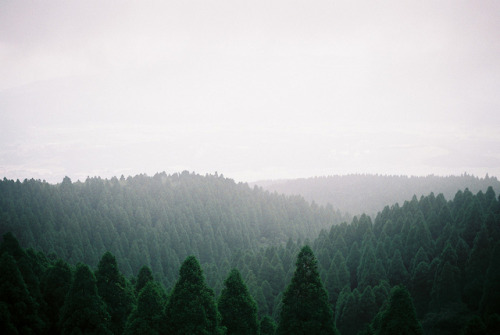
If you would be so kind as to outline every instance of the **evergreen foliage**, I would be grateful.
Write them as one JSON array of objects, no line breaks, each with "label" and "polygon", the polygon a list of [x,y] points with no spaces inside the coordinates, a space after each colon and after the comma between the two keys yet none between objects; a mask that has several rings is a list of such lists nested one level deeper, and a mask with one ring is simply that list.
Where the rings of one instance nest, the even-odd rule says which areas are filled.
[{"label": "evergreen foliage", "polygon": [[406,287],[396,286],[391,292],[389,304],[388,304],[386,309],[381,312],[379,328],[375,330],[375,334],[380,335],[406,334],[410,335],[415,334],[422,334],[422,328],[418,321],[411,297]]},{"label": "evergreen foliage", "polygon": [[276,329],[276,324],[273,319],[268,316],[264,316],[260,322],[259,327],[259,334],[262,335],[275,335]]},{"label": "evergreen foliage", "polygon": [[216,307],[213,290],[206,286],[202,270],[197,259],[193,256],[189,256],[183,263],[179,272],[179,279],[175,285],[166,308],[166,314],[167,332],[170,334],[219,334],[221,330],[219,327],[219,320],[220,316]]},{"label": "evergreen foliage", "polygon": [[458,190],[468,188],[477,194],[480,190],[487,191],[491,185],[490,196],[500,192],[500,181],[494,177],[479,178],[468,174],[443,177],[432,175],[423,177],[413,176],[379,175],[361,174],[352,174],[348,175],[338,175],[321,177],[303,178],[291,180],[267,181],[256,182],[256,184],[270,191],[287,194],[301,194],[305,199],[321,204],[333,204],[344,211],[357,215],[362,213],[375,214],[387,205],[401,203],[415,195],[419,196],[426,195],[432,192],[436,194],[443,194],[446,199],[451,199]]},{"label": "evergreen foliage", "polygon": [[328,302],[328,295],[320,279],[317,266],[317,261],[312,251],[309,246],[305,246],[301,250],[297,258],[296,269],[291,282],[284,294],[282,302],[282,308],[280,316],[280,321],[277,330],[277,334],[336,334],[333,316],[333,312]]},{"label": "evergreen foliage", "polygon": [[154,280],[151,269],[150,268],[146,266],[142,266],[137,276],[137,278],[135,286],[135,291],[137,295],[139,294],[141,290],[145,287],[147,283]]},{"label": "evergreen foliage", "polygon": [[[185,173],[171,176],[163,174],[106,180],[94,178],[74,183],[67,177],[60,185],[50,185],[37,181],[0,181],[0,232],[13,231],[20,236],[20,242],[10,233],[5,234],[0,249],[0,334],[105,333],[234,333],[223,314],[219,321],[214,291],[220,294],[218,310],[227,315],[238,311],[236,300],[225,298],[229,282],[248,284],[245,301],[255,300],[261,320],[260,331],[273,331],[267,315],[276,321],[286,312],[290,320],[285,327],[296,327],[307,322],[299,317],[318,318],[327,314],[323,303],[314,303],[308,297],[319,296],[318,301],[329,298],[330,316],[342,335],[369,334],[382,329],[383,321],[389,325],[400,316],[396,313],[390,314],[390,292],[393,285],[406,284],[411,294],[417,316],[426,334],[457,334],[484,330],[488,334],[497,334],[500,328],[499,285],[499,260],[500,202],[492,188],[474,195],[470,190],[459,191],[448,202],[442,194],[408,198],[404,203],[384,207],[373,220],[365,215],[353,218],[351,223],[336,224],[340,216],[329,206],[308,205],[300,198],[271,194],[216,176],[200,176]],[[294,267],[294,259],[307,237],[318,259],[309,278]],[[95,276],[80,264],[74,273],[70,265],[76,262],[83,262],[96,269]],[[189,254],[195,254],[202,262],[188,258],[181,268],[181,260]],[[233,268],[240,272],[239,281],[232,274],[224,276]],[[168,303],[163,286],[172,294]],[[290,292],[304,292],[300,299]],[[252,317],[252,330],[256,329],[256,318]],[[42,251],[23,248],[33,246]],[[303,284],[312,278],[316,278],[308,285]]]},{"label": "evergreen foliage", "polygon": [[228,335],[234,334],[249,335],[258,333],[257,306],[241,277],[240,272],[236,269],[232,269],[228,277],[224,282],[224,287],[218,302],[218,308],[221,315],[221,324],[225,328]]},{"label": "evergreen foliage", "polygon": [[2,305],[2,310],[5,314],[2,321],[4,322],[1,326],[6,333],[13,333],[14,328],[21,334],[31,334],[40,332],[43,326],[41,321],[38,316],[37,305],[33,298],[31,297],[15,260],[9,253],[4,252],[0,259],[0,302]]},{"label": "evergreen foliage", "polygon": [[[38,180],[27,180],[20,182],[4,179],[0,181],[0,235],[10,231],[16,236],[24,247],[32,247],[47,254],[53,253],[71,264],[83,262],[92,267],[96,267],[102,254],[108,251],[115,255],[121,272],[127,277],[136,274],[142,266],[148,266],[164,287],[172,287],[176,281],[176,275],[183,259],[192,254],[198,258],[207,274],[211,265],[216,276],[208,276],[209,284],[219,292],[226,273],[233,267],[232,256],[239,250],[255,253],[264,248],[299,239],[315,238],[322,229],[341,222],[344,217],[332,208],[308,204],[304,199],[298,196],[284,196],[267,192],[257,187],[253,188],[216,174],[203,176],[185,172],[173,174],[159,173],[151,177],[144,175],[117,179],[88,178],[83,182],[73,182],[66,177],[61,184],[53,185]],[[274,282],[266,278],[273,289],[273,294],[279,294],[285,286],[281,264],[275,264]],[[28,278],[24,278],[29,290],[36,289]],[[260,278],[260,270],[254,269],[254,274]]]},{"label": "evergreen foliage", "polygon": [[498,241],[495,246],[493,253],[490,259],[490,263],[486,274],[486,278],[483,292],[482,297],[480,303],[480,310],[483,315],[487,316],[493,314],[500,315],[500,241]]},{"label": "evergreen foliage", "polygon": [[42,291],[45,309],[45,315],[48,321],[47,330],[48,334],[60,333],[60,329],[58,324],[60,312],[64,304],[66,296],[71,286],[72,280],[72,272],[68,264],[61,260],[57,260],[54,264],[49,266],[42,279]]},{"label": "evergreen foliage", "polygon": [[62,308],[60,319],[60,326],[63,334],[112,334],[108,328],[110,317],[106,309],[106,305],[102,300],[97,291],[96,280],[94,275],[87,265],[78,263],[72,284],[66,297],[65,302]]},{"label": "evergreen foliage", "polygon": [[133,307],[134,299],[134,295],[130,285],[119,271],[115,257],[109,252],[105,252],[98,265],[98,268],[95,274],[97,283],[98,292],[100,296],[106,304],[108,312],[111,318],[110,320],[109,329],[115,334],[122,334],[124,329],[125,323]]},{"label": "evergreen foliage", "polygon": [[165,294],[159,284],[154,281],[148,281],[139,294],[138,298],[137,305],[131,313],[127,321],[125,328],[124,335],[144,334],[145,335],[157,335],[161,333],[162,326],[164,306],[166,302],[164,298]]}]

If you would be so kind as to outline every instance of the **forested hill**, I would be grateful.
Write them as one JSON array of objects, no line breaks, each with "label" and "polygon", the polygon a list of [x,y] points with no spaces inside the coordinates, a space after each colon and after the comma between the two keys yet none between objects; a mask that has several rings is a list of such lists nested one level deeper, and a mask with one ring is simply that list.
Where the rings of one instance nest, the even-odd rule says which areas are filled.
[{"label": "forested hill", "polygon": [[374,216],[379,211],[386,205],[397,203],[401,204],[406,200],[410,200],[414,194],[418,197],[429,195],[432,191],[435,195],[442,193],[446,199],[452,199],[459,190],[463,190],[467,188],[474,193],[481,191],[485,192],[490,185],[496,193],[500,193],[500,181],[495,177],[478,178],[467,174],[456,176],[441,177],[432,175],[424,177],[392,176],[357,174],[352,175],[319,177],[300,179],[269,181],[260,181],[251,184],[260,186],[267,190],[290,195],[302,195],[306,200],[315,202],[323,205],[329,203],[339,210],[355,215],[366,213]]},{"label": "forested hill", "polygon": [[[11,233],[6,233],[0,245],[0,327],[2,334],[65,334],[84,333],[107,334],[224,334],[258,334],[257,315],[260,319],[260,335],[311,334],[351,335],[412,334],[500,334],[500,201],[491,187],[485,192],[458,191],[452,201],[433,194],[385,207],[374,220],[364,215],[321,231],[310,247],[291,241],[260,249],[213,254],[203,271],[195,256],[186,257],[180,268],[172,269],[176,283],[166,291],[155,280],[148,267],[143,267],[130,278],[124,278],[116,262],[129,262],[123,249],[120,260],[108,252],[103,253],[97,266],[69,265],[56,254],[46,255],[33,249],[23,250]],[[50,219],[50,213],[43,210],[48,201],[19,201],[19,217],[27,216],[23,228],[27,230],[40,224],[33,213],[44,212]],[[53,197],[68,197],[78,203],[73,208],[75,216],[83,216],[86,212],[79,209],[85,201],[73,194],[81,185],[70,184],[67,179],[59,188],[70,193]],[[174,253],[173,241],[169,240],[157,245],[160,254],[139,254],[138,262],[146,264],[163,255],[164,249]],[[8,182],[11,188],[9,196],[1,199],[12,204],[23,198],[16,183]],[[87,232],[111,226],[101,223],[87,225],[78,231],[82,240],[89,237]],[[212,282],[221,283],[225,277],[224,287],[214,293]],[[121,243],[127,236],[121,232],[113,243]],[[44,236],[38,231],[31,237],[36,241]],[[60,211],[68,204],[62,202],[53,212]],[[2,212],[2,222],[6,222],[10,213]],[[154,250],[142,244],[143,252]],[[187,174],[184,178],[204,178]],[[11,227],[23,220],[8,223]],[[278,324],[276,331],[274,323],[269,314]],[[146,196],[142,191],[136,197]],[[265,200],[272,202],[272,195]]]},{"label": "forested hill", "polygon": [[187,255],[196,255],[203,266],[213,273],[211,284],[218,282],[219,276],[224,276],[228,266],[228,262],[237,250],[254,252],[263,247],[285,243],[290,239],[314,239],[322,228],[329,229],[330,225],[340,223],[342,218],[331,206],[323,207],[309,205],[302,197],[273,194],[258,188],[250,189],[247,184],[236,184],[233,180],[216,175],[203,176],[184,172],[180,174],[169,175],[161,173],[151,177],[143,175],[118,179],[104,180],[100,178],[89,178],[84,182],[73,182],[67,177],[57,186],[34,180],[16,181],[4,179],[0,184],[0,234],[11,232],[17,237],[23,247],[31,247],[49,254],[53,254],[71,263],[82,262],[95,266],[104,251],[111,251],[117,258],[121,269],[128,277],[136,273],[142,265],[149,265],[167,287],[173,285],[179,265]]}]

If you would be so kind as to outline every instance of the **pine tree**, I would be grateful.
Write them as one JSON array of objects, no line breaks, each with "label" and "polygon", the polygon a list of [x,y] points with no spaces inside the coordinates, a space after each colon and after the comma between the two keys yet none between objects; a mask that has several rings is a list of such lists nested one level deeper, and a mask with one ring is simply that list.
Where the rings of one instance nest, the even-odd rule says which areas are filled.
[{"label": "pine tree", "polygon": [[414,334],[422,334],[422,329],[417,319],[411,296],[406,288],[397,285],[391,292],[389,303],[386,309],[382,313],[380,317],[380,327],[376,332],[377,335],[382,335],[405,334],[409,335]]},{"label": "pine tree", "polygon": [[29,255],[20,245],[17,239],[12,233],[9,232],[4,234],[2,243],[0,245],[0,255],[7,253],[11,255],[14,259],[28,290],[36,305],[38,305],[41,300],[41,293],[39,285],[39,279],[35,272],[35,268],[40,269],[33,256],[33,254]]},{"label": "pine tree", "polygon": [[342,335],[355,335],[361,328],[358,320],[359,316],[360,306],[359,307],[360,295],[358,289],[355,289],[351,292],[347,287],[344,288],[339,296],[336,307],[336,311],[335,316],[338,329]]},{"label": "pine tree", "polygon": [[296,264],[296,269],[290,284],[283,295],[282,306],[279,325],[278,324],[277,334],[336,334],[333,317],[333,313],[328,301],[328,296],[320,279],[317,266],[317,261],[312,251],[309,246],[305,246],[299,253]]},{"label": "pine tree", "polygon": [[364,290],[368,286],[375,286],[382,280],[386,279],[385,269],[384,269],[380,260],[376,259],[371,243],[367,243],[364,248],[362,257],[357,270],[357,274],[358,288]]},{"label": "pine tree", "polygon": [[[333,305],[335,304],[341,291],[343,287],[340,282],[337,267],[333,261],[327,273],[325,284],[325,287],[329,295],[329,302]],[[350,283],[347,284],[350,285]],[[344,265],[345,267],[345,262]]]},{"label": "pine tree", "polygon": [[180,269],[178,282],[175,285],[166,308],[167,328],[167,333],[172,334],[217,334],[220,332],[219,325],[219,320],[220,316],[217,310],[214,297],[214,292],[206,285],[202,270],[197,259],[193,256],[189,256],[183,263]]},{"label": "pine tree", "polygon": [[417,316],[422,317],[427,310],[429,303],[432,286],[433,285],[432,278],[430,274],[429,266],[427,262],[421,262],[416,267],[411,281],[412,285],[411,289],[413,297],[415,297],[414,301],[415,309],[416,307]]},{"label": "pine tree", "polygon": [[477,234],[480,230],[482,226],[482,215],[480,205],[478,199],[473,199],[471,205],[467,209],[464,219],[463,223],[464,227],[464,230],[462,234],[463,239],[464,239],[472,249],[474,240]]},{"label": "pine tree", "polygon": [[378,309],[376,303],[376,299],[372,289],[370,286],[367,286],[361,295],[359,300],[358,321],[359,327],[362,328],[369,324],[376,314]]},{"label": "pine tree", "polygon": [[222,326],[226,327],[227,333],[228,335],[235,334],[257,334],[258,330],[257,309],[256,303],[249,293],[247,288],[241,277],[240,272],[236,269],[232,269],[228,277],[224,282],[224,287],[218,302],[218,308],[222,318]]},{"label": "pine tree", "polygon": [[108,321],[110,318],[105,304],[100,297],[97,292],[96,280],[94,275],[88,266],[80,263],[77,266],[73,282],[66,297],[64,306],[62,308],[60,318],[60,327],[62,330],[62,334],[84,334],[88,333],[97,334],[112,334],[108,327]]},{"label": "pine tree", "polygon": [[486,229],[484,226],[477,235],[474,241],[474,246],[470,254],[470,256],[466,264],[465,273],[466,284],[465,284],[463,296],[464,296],[464,300],[468,305],[471,310],[477,310],[478,308],[483,290],[484,282],[486,277],[486,273],[485,269],[489,267],[490,255],[489,242]]},{"label": "pine tree", "polygon": [[260,322],[259,327],[259,334],[262,335],[275,335],[276,329],[276,324],[273,319],[266,315],[267,316],[264,316]]},{"label": "pine tree", "polygon": [[500,315],[500,241],[498,241],[495,246],[492,255],[490,259],[490,263],[487,271],[486,278],[484,285],[484,289],[480,303],[480,309],[483,315],[487,316],[491,314],[496,314]]},{"label": "pine tree", "polygon": [[154,281],[148,281],[139,294],[137,306],[133,310],[128,319],[125,328],[124,335],[144,334],[145,335],[156,335],[160,333],[165,300],[164,299],[165,294],[159,284]]},{"label": "pine tree", "polygon": [[60,311],[64,304],[66,296],[71,286],[72,278],[72,273],[68,264],[62,260],[58,260],[55,264],[49,267],[43,278],[42,287],[42,293],[45,304],[45,314],[48,319],[47,332],[50,333],[59,333],[60,331],[58,324]]},{"label": "pine tree", "polygon": [[451,304],[459,302],[461,299],[459,287],[459,271],[457,267],[452,265],[448,262],[446,262],[440,272],[436,273],[436,276],[433,285],[431,293],[431,304],[429,307],[431,310],[438,311],[442,308],[447,306]]},{"label": "pine tree", "polygon": [[398,248],[396,250],[390,264],[388,272],[388,278],[392,286],[397,285],[406,284],[409,275],[407,270],[403,263],[402,257]]},{"label": "pine tree", "polygon": [[14,259],[9,253],[3,253],[0,259],[0,303],[5,314],[3,316],[5,324],[0,325],[2,332],[7,332],[15,328],[22,334],[39,333],[43,325],[38,316],[36,303],[30,295],[26,285]]},{"label": "pine tree", "polygon": [[150,268],[146,266],[142,266],[137,276],[137,279],[135,287],[136,294],[138,295],[142,289],[143,288],[144,288],[149,281],[154,281],[153,277],[152,272]]},{"label": "pine tree", "polygon": [[108,312],[111,318],[109,328],[114,334],[122,334],[128,316],[133,308],[134,296],[132,290],[122,274],[120,272],[115,258],[110,252],[106,252],[102,257],[98,265],[98,269],[95,274],[97,282],[98,293],[106,304]]},{"label": "pine tree", "polygon": [[406,240],[406,246],[404,249],[405,256],[404,254],[405,265],[409,265],[409,260],[417,253],[419,248],[422,247],[426,250],[430,250],[433,244],[431,234],[428,228],[423,215],[420,211],[415,216]]}]

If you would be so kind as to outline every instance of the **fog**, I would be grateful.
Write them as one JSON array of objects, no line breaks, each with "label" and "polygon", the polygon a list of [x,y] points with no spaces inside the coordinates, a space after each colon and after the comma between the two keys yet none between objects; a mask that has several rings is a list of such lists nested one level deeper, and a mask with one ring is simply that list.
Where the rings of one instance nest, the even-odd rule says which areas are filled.
[{"label": "fog", "polygon": [[14,179],[35,178],[59,183],[65,175],[82,180],[89,176],[107,177],[143,173],[193,171],[204,174],[218,172],[239,181],[355,173],[426,175],[475,174],[500,176],[500,3],[496,1],[203,1],[5,1],[0,2],[0,176]]}]

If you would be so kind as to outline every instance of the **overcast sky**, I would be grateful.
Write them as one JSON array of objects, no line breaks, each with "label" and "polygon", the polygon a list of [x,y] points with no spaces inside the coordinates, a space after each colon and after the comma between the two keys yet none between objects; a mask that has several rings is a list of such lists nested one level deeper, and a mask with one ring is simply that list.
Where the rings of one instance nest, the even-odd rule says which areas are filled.
[{"label": "overcast sky", "polygon": [[37,1],[1,0],[0,5],[0,176],[10,178],[35,178],[59,183],[65,175],[82,180],[89,176],[108,177],[143,173],[193,171],[203,174],[217,172],[239,181],[357,173],[427,175],[474,174],[500,177],[500,1],[321,1],[262,0],[192,1]]}]

